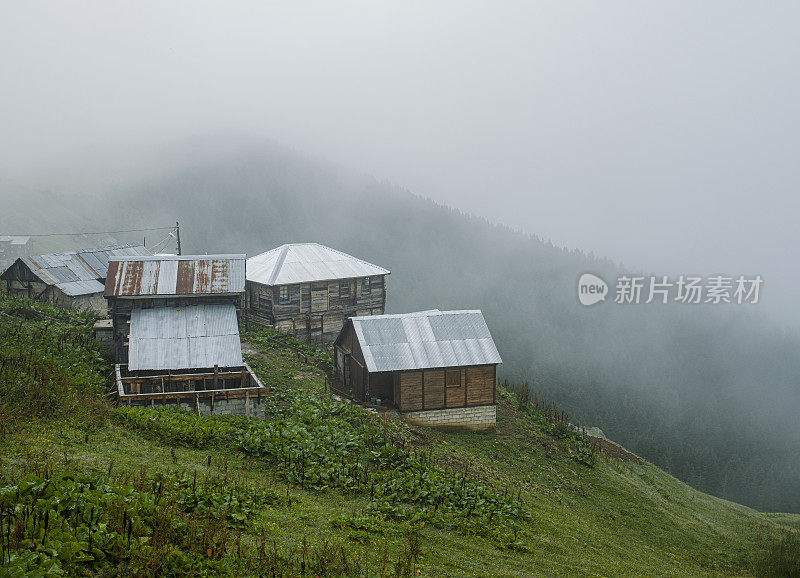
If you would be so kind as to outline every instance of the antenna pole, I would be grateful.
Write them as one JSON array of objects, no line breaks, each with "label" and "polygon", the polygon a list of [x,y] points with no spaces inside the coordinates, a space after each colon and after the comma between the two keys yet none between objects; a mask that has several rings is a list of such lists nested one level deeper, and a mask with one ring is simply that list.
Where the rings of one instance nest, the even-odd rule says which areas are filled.
[{"label": "antenna pole", "polygon": [[178,255],[182,255],[181,247],[180,232],[179,223],[180,222],[176,221],[176,233],[177,249],[177,253]]}]

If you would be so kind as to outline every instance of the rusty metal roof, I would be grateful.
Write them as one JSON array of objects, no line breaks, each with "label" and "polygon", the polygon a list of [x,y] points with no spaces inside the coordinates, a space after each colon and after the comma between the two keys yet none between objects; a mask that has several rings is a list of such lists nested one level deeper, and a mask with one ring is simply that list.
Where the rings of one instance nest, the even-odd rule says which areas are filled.
[{"label": "rusty metal roof", "polygon": [[[151,255],[150,251],[142,245],[132,244],[100,247],[59,253],[20,257],[21,261],[27,266],[34,275],[47,285],[54,285],[68,294],[74,296],[102,292],[100,281],[106,278],[110,258],[115,257],[142,255]],[[92,280],[96,283],[87,283]]]},{"label": "rusty metal roof", "polygon": [[105,282],[105,297],[126,297],[149,296],[228,294],[242,293],[245,287],[245,254],[233,255],[166,255],[112,259],[109,264],[109,272]]},{"label": "rusty metal roof", "polygon": [[131,317],[128,370],[170,370],[212,368],[216,365],[223,367],[238,367],[243,365],[241,345],[235,307],[232,303],[211,305],[197,305],[182,307],[160,307],[148,309],[132,309]]},{"label": "rusty metal roof", "polygon": [[480,310],[448,311],[430,310],[413,313],[350,317],[363,354],[369,372],[408,370],[503,363]]},{"label": "rusty metal roof", "polygon": [[283,245],[277,248],[247,259],[247,280],[270,286],[373,276],[386,275],[391,271],[318,243],[296,243]]}]

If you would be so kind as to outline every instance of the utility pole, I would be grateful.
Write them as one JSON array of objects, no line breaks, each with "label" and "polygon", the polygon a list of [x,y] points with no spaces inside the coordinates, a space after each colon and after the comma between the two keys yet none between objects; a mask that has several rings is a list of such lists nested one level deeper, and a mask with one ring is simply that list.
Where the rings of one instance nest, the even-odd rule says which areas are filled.
[{"label": "utility pole", "polygon": [[179,223],[180,222],[176,221],[176,231],[177,251],[177,255],[182,255],[181,248],[180,231],[179,227]]}]

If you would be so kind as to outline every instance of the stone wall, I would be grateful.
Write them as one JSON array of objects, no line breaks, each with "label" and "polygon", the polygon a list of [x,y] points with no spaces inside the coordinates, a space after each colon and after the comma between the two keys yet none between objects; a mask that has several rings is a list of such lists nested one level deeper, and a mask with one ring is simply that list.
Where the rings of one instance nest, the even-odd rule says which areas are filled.
[{"label": "stone wall", "polygon": [[481,406],[407,412],[402,414],[405,419],[414,424],[423,426],[459,430],[490,430],[495,427],[496,419],[496,405],[485,405]]}]

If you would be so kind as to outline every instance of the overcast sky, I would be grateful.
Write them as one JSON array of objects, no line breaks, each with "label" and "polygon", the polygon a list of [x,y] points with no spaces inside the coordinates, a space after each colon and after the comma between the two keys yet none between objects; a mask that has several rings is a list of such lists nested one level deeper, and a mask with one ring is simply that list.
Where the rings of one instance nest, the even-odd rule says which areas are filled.
[{"label": "overcast sky", "polygon": [[800,278],[797,259],[800,170],[800,2],[713,1],[545,2],[330,1],[234,2],[0,2],[0,170],[10,175],[74,152],[113,147],[149,147],[175,138],[229,130],[248,132],[389,180],[416,193],[540,235],[562,245],[582,248],[657,273],[760,273],[765,277],[764,298],[781,307],[793,303]]}]

